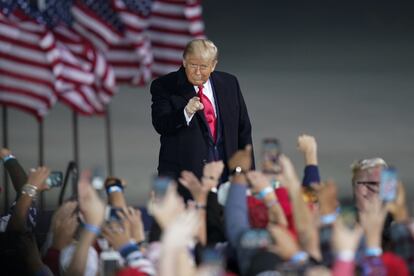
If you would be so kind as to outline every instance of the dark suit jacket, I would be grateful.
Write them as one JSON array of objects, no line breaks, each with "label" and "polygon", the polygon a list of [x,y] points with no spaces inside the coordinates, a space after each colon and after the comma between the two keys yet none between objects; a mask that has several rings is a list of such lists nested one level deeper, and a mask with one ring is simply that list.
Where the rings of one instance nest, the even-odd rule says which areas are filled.
[{"label": "dark suit jacket", "polygon": [[[152,122],[155,129],[161,136],[161,146],[159,156],[158,173],[163,174],[172,174],[176,176],[183,170],[190,170],[200,178],[204,164],[208,161],[209,148],[212,141],[203,111],[198,111],[192,119],[188,127],[184,115],[184,109],[189,100],[196,95],[193,85],[188,82],[183,66],[178,71],[170,73],[153,81],[151,86],[152,102]],[[227,73],[215,71],[209,76],[214,91],[216,104],[222,126],[222,137],[224,141],[224,152],[226,157],[230,157],[239,149],[243,148],[248,144],[252,144],[251,131],[251,126],[246,106],[236,77]]]},{"label": "dark suit jacket", "polygon": [[[169,175],[177,178],[182,170],[189,170],[201,177],[204,164],[210,161],[211,148],[215,146],[208,127],[203,111],[198,111],[194,116],[188,126],[184,115],[184,109],[189,100],[196,95],[193,85],[188,82],[184,69],[182,66],[178,71],[168,74],[153,81],[151,86],[152,102],[152,122],[155,129],[161,136],[161,146],[159,156],[158,174],[163,175]],[[236,77],[227,73],[214,71],[210,77],[220,125],[219,131],[221,144],[219,146],[222,152],[223,162],[227,163],[226,158],[231,156],[238,150],[252,143],[251,132],[251,126],[246,106]],[[222,207],[218,204],[216,194],[210,193],[208,197],[207,208],[207,239],[209,244],[225,240],[222,217]],[[192,195],[180,184],[177,191],[187,200]],[[152,232],[154,240],[159,233],[156,226]]]}]

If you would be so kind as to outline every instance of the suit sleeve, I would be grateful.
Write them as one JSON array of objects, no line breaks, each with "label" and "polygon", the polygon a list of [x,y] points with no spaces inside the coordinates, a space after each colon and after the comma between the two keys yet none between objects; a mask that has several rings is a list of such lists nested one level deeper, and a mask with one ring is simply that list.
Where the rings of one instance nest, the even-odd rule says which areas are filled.
[{"label": "suit sleeve", "polygon": [[160,81],[156,80],[151,84],[152,104],[152,123],[155,129],[159,134],[164,135],[171,134],[177,132],[181,128],[187,126],[186,121],[184,114],[184,106],[180,107],[175,107],[172,103],[168,89],[163,86]]},{"label": "suit sleeve", "polygon": [[[243,96],[241,92],[240,86],[237,80],[237,87],[239,99],[239,117],[238,138],[238,148],[241,149],[245,148],[246,145],[251,144],[253,147],[252,138],[251,132],[252,130],[251,125],[246,105]],[[252,169],[256,168],[255,167],[254,160],[254,153],[252,148]]]}]

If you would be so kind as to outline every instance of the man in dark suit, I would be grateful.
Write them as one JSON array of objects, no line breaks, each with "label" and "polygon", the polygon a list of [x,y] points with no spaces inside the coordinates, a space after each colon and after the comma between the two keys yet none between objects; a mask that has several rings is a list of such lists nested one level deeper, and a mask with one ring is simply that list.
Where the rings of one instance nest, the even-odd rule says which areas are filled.
[{"label": "man in dark suit", "polygon": [[[183,65],[178,71],[170,73],[153,81],[151,86],[152,102],[152,122],[155,129],[161,136],[161,146],[159,156],[158,174],[167,175],[177,178],[183,170],[192,171],[196,176],[201,177],[205,163],[212,161],[222,160],[226,164],[228,159],[238,150],[252,143],[251,132],[251,126],[246,106],[236,77],[227,73],[214,71],[217,64],[218,50],[212,41],[204,39],[197,39],[188,43],[183,54]],[[190,194],[179,184],[179,191],[187,200]],[[226,168],[223,174],[222,180],[226,180],[229,174]],[[209,198],[209,204],[213,200]]]}]

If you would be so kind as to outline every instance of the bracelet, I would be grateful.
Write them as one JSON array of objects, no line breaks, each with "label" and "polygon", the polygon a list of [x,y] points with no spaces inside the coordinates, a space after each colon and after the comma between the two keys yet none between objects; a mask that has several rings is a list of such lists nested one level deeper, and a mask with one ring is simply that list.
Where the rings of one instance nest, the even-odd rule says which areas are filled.
[{"label": "bracelet", "polygon": [[107,189],[107,193],[109,194],[115,192],[123,192],[122,188],[118,187],[120,186],[115,185],[113,186],[109,186]]},{"label": "bracelet", "polygon": [[348,262],[353,261],[355,256],[355,252],[351,250],[345,250],[337,253],[337,259],[341,261]]},{"label": "bracelet", "polygon": [[101,231],[100,227],[90,224],[84,223],[82,225],[84,229],[88,231],[89,232],[93,233],[98,236],[99,235]]},{"label": "bracelet", "polygon": [[307,253],[303,251],[299,251],[299,252],[295,254],[295,255],[291,257],[290,262],[295,264],[306,261],[308,259],[308,255]]},{"label": "bracelet", "polygon": [[269,186],[265,188],[260,191],[256,196],[258,199],[262,199],[268,194],[273,192],[274,191],[272,187]]},{"label": "bracelet", "polygon": [[369,248],[366,248],[365,251],[365,256],[372,257],[377,257],[381,255],[382,253],[382,249],[378,247],[373,247]]},{"label": "bracelet", "polygon": [[334,213],[330,214],[324,215],[320,217],[320,221],[322,225],[326,225],[331,224],[335,222],[337,217],[337,213]]},{"label": "bracelet", "polygon": [[197,209],[201,209],[206,210],[206,206],[207,208],[206,204],[201,204],[196,202],[195,207]]},{"label": "bracelet", "polygon": [[6,162],[11,159],[16,159],[15,156],[14,156],[11,154],[10,154],[6,156],[2,159],[3,163],[7,163]]},{"label": "bracelet", "polygon": [[107,186],[106,189],[107,194],[109,194],[113,192],[123,192],[124,188],[121,183],[120,180],[116,179],[115,182]]}]

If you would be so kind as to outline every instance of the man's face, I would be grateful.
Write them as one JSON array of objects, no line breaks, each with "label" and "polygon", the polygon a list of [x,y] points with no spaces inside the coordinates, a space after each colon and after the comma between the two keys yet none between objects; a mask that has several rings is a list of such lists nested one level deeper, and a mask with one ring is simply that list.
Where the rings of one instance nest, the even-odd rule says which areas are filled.
[{"label": "man's face", "polygon": [[188,81],[192,84],[196,86],[203,85],[209,79],[210,75],[214,70],[217,63],[217,61],[213,59],[203,58],[198,55],[187,55],[183,62],[183,66],[184,66]]},{"label": "man's face", "polygon": [[357,208],[361,211],[365,210],[366,202],[371,200],[375,197],[379,197],[379,189],[382,167],[378,166],[376,167],[356,172],[355,179],[353,185],[354,193],[356,201]]}]

